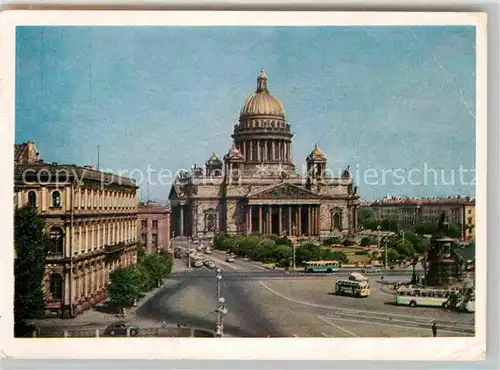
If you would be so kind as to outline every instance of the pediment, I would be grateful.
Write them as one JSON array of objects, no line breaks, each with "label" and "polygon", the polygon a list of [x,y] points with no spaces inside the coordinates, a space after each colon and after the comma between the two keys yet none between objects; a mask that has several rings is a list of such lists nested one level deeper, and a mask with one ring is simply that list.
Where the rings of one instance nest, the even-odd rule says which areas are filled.
[{"label": "pediment", "polygon": [[316,194],[308,190],[292,184],[281,184],[271,187],[273,188],[264,189],[248,196],[249,199],[319,199],[320,197]]}]

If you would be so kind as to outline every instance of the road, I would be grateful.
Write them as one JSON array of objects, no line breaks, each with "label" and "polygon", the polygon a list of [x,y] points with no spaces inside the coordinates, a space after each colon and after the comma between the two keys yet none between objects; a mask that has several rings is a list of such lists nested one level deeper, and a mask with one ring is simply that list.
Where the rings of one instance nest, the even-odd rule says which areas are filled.
[{"label": "road", "polygon": [[[332,295],[334,279],[346,278],[351,271],[343,269],[335,274],[307,274],[277,270],[269,270],[257,264],[237,259],[233,264],[225,262],[226,254],[214,251],[211,255],[207,255],[223,272],[221,291],[226,300],[229,313],[224,319],[224,335],[240,337],[372,337],[430,336],[432,320],[437,320],[438,336],[455,336],[474,335],[474,315],[446,311],[436,308],[412,308],[393,305],[394,297],[381,291],[380,275],[370,277],[372,292],[369,298],[340,297]],[[216,286],[215,271],[206,268],[188,269],[186,260],[176,259],[174,272],[166,285],[151,299],[136,311],[137,318],[143,320],[178,322],[200,327],[215,328]],[[384,275],[384,280],[407,281],[412,273],[407,270],[392,270]]]}]

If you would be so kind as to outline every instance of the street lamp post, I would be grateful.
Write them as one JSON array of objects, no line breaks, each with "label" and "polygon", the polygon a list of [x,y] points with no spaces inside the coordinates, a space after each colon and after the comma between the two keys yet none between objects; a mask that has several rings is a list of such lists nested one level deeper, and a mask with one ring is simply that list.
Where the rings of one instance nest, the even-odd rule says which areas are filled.
[{"label": "street lamp post", "polygon": [[218,306],[215,311],[216,311],[217,315],[216,333],[216,337],[222,337],[223,335],[223,318],[228,312],[227,308],[225,306],[225,301],[224,297],[220,297],[217,302]]},{"label": "street lamp post", "polygon": [[385,258],[384,265],[386,272],[388,268],[388,256],[387,249],[388,243],[386,238],[384,247],[385,252],[384,255],[385,253]]},{"label": "street lamp post", "polygon": [[293,256],[293,270],[295,273],[296,267],[296,243],[294,242],[292,242]]},{"label": "street lamp post", "polygon": [[217,281],[216,280],[217,284],[216,292],[217,302],[219,302],[220,296],[220,289],[222,277],[222,270],[218,268],[216,271],[217,273],[216,277]]}]

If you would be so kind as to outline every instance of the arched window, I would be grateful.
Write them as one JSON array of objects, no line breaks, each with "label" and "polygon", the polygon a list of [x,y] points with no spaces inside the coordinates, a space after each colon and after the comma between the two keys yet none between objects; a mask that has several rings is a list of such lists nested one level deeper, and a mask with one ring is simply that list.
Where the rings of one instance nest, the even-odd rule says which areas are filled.
[{"label": "arched window", "polygon": [[331,224],[332,230],[342,230],[342,210],[339,208],[333,208],[331,212]]},{"label": "arched window", "polygon": [[53,227],[50,231],[51,248],[50,249],[49,253],[52,255],[58,255],[63,254],[64,246],[64,234],[63,230],[59,227]]},{"label": "arched window", "polygon": [[63,277],[59,274],[52,274],[50,277],[50,292],[53,299],[55,299],[59,300],[63,299]]},{"label": "arched window", "polygon": [[217,214],[215,209],[212,208],[205,211],[205,230],[210,232],[211,231],[216,231],[217,229]]},{"label": "arched window", "polygon": [[52,206],[55,207],[61,207],[61,196],[59,191],[53,191],[52,194]]},{"label": "arched window", "polygon": [[28,205],[31,207],[37,207],[37,195],[35,191],[29,191],[28,194]]}]

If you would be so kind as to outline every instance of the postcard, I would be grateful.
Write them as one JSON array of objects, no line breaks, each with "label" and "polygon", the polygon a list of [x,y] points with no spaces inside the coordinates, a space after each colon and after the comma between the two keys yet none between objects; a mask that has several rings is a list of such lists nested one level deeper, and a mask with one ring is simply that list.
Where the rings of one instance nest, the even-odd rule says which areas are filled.
[{"label": "postcard", "polygon": [[5,243],[1,260],[0,348],[4,357],[21,358],[399,360],[483,360],[486,342],[486,15],[481,13],[251,12],[12,11],[1,14],[2,169],[13,176],[2,176],[2,198],[5,213],[0,223]]}]

